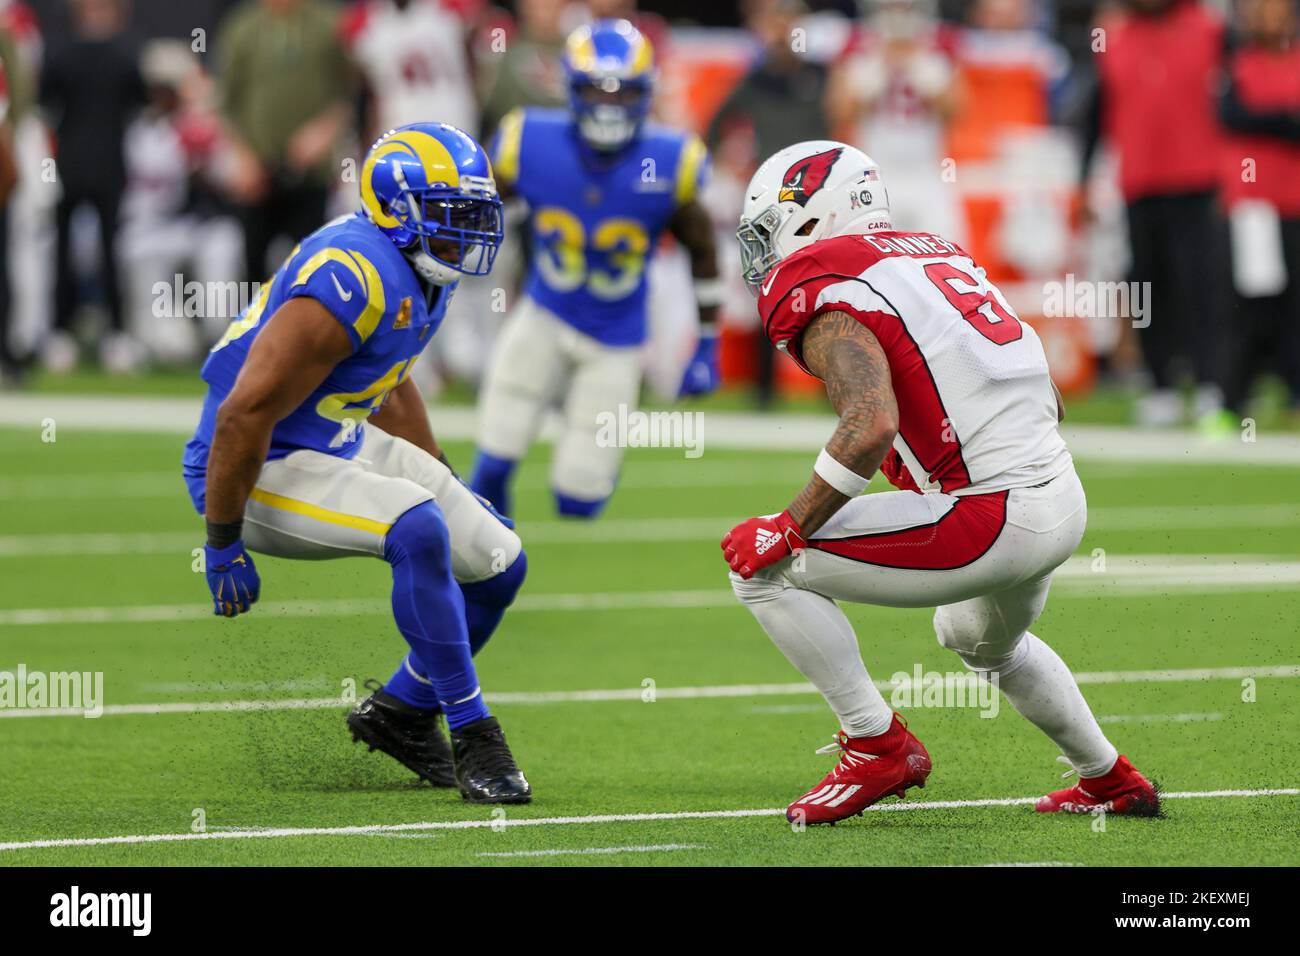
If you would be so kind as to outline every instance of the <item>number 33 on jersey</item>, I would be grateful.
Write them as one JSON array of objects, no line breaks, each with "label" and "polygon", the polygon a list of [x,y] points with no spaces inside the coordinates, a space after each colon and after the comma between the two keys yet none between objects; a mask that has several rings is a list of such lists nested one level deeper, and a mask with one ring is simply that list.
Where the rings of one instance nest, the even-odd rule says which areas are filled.
[{"label": "number 33 on jersey", "polygon": [[527,202],[532,212],[532,267],[524,288],[528,296],[576,328],[608,345],[637,345],[644,340],[646,319],[646,266],[660,235],[678,208],[695,198],[709,167],[705,148],[697,137],[647,123],[632,147],[611,156],[598,157],[578,139],[571,116],[563,110],[518,109],[504,118],[490,150],[498,184]]}]

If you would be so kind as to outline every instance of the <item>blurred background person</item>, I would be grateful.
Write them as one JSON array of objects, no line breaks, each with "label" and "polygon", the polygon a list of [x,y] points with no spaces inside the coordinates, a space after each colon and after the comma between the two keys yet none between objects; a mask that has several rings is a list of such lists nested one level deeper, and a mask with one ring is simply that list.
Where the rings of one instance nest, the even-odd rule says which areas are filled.
[{"label": "blurred background person", "polygon": [[1149,283],[1147,325],[1137,333],[1152,390],[1139,398],[1135,413],[1140,424],[1163,427],[1181,422],[1186,412],[1177,386],[1184,368],[1197,386],[1193,415],[1213,415],[1221,403],[1218,356],[1222,304],[1217,281],[1215,199],[1223,137],[1217,118],[1215,93],[1222,61],[1223,25],[1217,14],[1197,0],[1129,0],[1099,22],[1105,46],[1094,56],[1099,79],[1088,113],[1090,119],[1083,168],[1085,174],[1098,137],[1105,137],[1117,158],[1119,183],[1126,208],[1132,283]]},{"label": "blurred background person", "polygon": [[[225,147],[220,120],[212,106],[212,80],[184,40],[158,39],[146,44],[140,67],[148,92],[148,104],[128,129],[126,143],[128,183],[122,206],[121,255],[127,288],[128,328],[155,361],[173,365],[197,358],[224,330],[250,298],[247,289],[242,296],[238,280],[243,270],[243,243],[240,227],[219,185],[218,177]],[[201,297],[185,293],[198,287]]]},{"label": "blurred background person", "polygon": [[734,136],[742,137],[748,173],[764,158],[793,142],[826,138],[830,131],[825,109],[827,68],[796,51],[795,28],[808,10],[803,0],[751,0],[744,4],[746,24],[757,42],[754,60],[712,118],[704,139],[712,154]]},{"label": "blurred background person", "polygon": [[486,32],[478,48],[483,87],[481,131],[485,140],[490,138],[505,115],[518,106],[564,107],[568,102],[561,60],[566,32],[562,23],[566,0],[517,0],[517,21],[500,20]]},{"label": "blurred background person", "polygon": [[478,106],[472,70],[471,41],[473,21],[482,7],[479,0],[361,0],[346,10],[339,25],[344,44],[359,69],[364,85],[363,143],[370,143],[385,131],[405,124],[435,120],[472,132],[479,128]]},{"label": "blurred background person", "polygon": [[18,180],[18,166],[15,154],[15,129],[18,117],[24,112],[27,76],[11,31],[0,20],[0,384],[22,385],[26,373],[27,357],[20,354],[12,336],[12,302],[8,248],[9,219],[8,211]]},{"label": "blurred background person", "polygon": [[0,0],[0,31],[11,40],[15,61],[5,60],[10,90],[10,125],[13,131],[13,145],[17,168],[29,172],[20,178],[3,212],[6,234],[0,241],[7,242],[7,257],[0,266],[9,285],[8,346],[20,362],[21,372],[10,380],[26,378],[34,355],[51,325],[55,238],[53,211],[57,201],[57,183],[44,172],[50,158],[50,134],[35,106],[44,48],[40,25],[32,8],[20,0]]},{"label": "blurred background person", "polygon": [[1224,430],[1236,430],[1248,407],[1252,384],[1273,355],[1288,391],[1290,416],[1300,419],[1300,48],[1296,0],[1238,0],[1237,9],[1241,40],[1229,53],[1220,107],[1228,138],[1221,170],[1222,200],[1229,217],[1231,284],[1234,307],[1226,343],[1225,405]]},{"label": "blurred background person", "polygon": [[[743,5],[746,25],[757,42],[755,59],[714,115],[705,134],[706,146],[736,182],[746,183],[759,162],[792,142],[829,138],[830,128],[825,109],[828,78],[827,67],[802,55],[803,43],[796,43],[795,28],[808,11],[802,0],[751,0]],[[777,354],[762,336],[755,336],[756,374],[756,396],[759,407],[769,407],[775,399],[775,365]],[[722,246],[724,255],[734,253],[734,241]],[[757,317],[752,308],[746,316],[756,323]]]},{"label": "blurred background person", "polygon": [[78,301],[78,266],[73,257],[74,216],[82,207],[91,210],[98,220],[98,281],[108,319],[108,333],[99,340],[99,359],[110,372],[132,371],[140,361],[137,345],[125,334],[118,270],[117,239],[120,199],[126,183],[124,143],[127,125],[145,99],[144,85],[137,67],[137,47],[127,34],[127,8],[124,0],[71,0],[72,34],[51,48],[40,73],[40,104],[54,133],[57,177],[61,192],[56,211],[56,282],[53,320],[55,329],[45,344],[44,359],[51,371],[66,372],[76,364],[78,352],[72,333]]},{"label": "blurred background person", "polygon": [[955,33],[936,18],[934,0],[864,0],[867,14],[833,72],[827,101],[832,127],[842,139],[866,151],[889,175],[891,211],[897,229],[934,232],[961,244],[966,232],[952,164],[946,162],[945,137],[947,126],[962,108],[961,88],[954,62]]},{"label": "blurred background person", "polygon": [[223,20],[217,39],[217,98],[236,156],[229,186],[243,225],[245,250],[244,281],[255,282],[265,279],[274,265],[267,255],[278,238],[286,245],[324,224],[330,188],[341,180],[340,169],[334,165],[335,151],[352,117],[355,76],[338,34],[339,8],[321,0],[244,0]]}]

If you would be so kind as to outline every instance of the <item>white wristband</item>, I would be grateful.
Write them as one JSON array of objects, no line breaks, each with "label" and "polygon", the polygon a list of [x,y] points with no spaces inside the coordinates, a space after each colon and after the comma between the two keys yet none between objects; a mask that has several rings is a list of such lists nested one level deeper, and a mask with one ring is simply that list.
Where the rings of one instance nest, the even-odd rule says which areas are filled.
[{"label": "white wristband", "polygon": [[853,498],[861,494],[869,484],[870,479],[862,477],[844,466],[835,459],[823,447],[815,463],[813,472],[846,497]]}]

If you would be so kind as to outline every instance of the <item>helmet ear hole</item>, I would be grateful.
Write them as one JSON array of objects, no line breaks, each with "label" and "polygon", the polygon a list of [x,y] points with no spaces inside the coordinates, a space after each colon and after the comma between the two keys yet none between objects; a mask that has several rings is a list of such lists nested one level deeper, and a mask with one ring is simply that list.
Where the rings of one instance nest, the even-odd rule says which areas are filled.
[{"label": "helmet ear hole", "polygon": [[814,218],[809,220],[802,225],[799,229],[795,231],[794,235],[802,237],[810,236],[819,223],[819,219]]}]

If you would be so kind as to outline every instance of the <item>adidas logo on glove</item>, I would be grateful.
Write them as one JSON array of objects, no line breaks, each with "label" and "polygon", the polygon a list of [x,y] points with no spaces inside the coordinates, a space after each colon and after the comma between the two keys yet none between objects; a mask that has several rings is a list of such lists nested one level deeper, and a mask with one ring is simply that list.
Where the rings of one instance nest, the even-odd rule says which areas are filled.
[{"label": "adidas logo on glove", "polygon": [[781,535],[775,532],[760,527],[756,532],[756,552],[760,555],[764,554],[783,539]]}]

